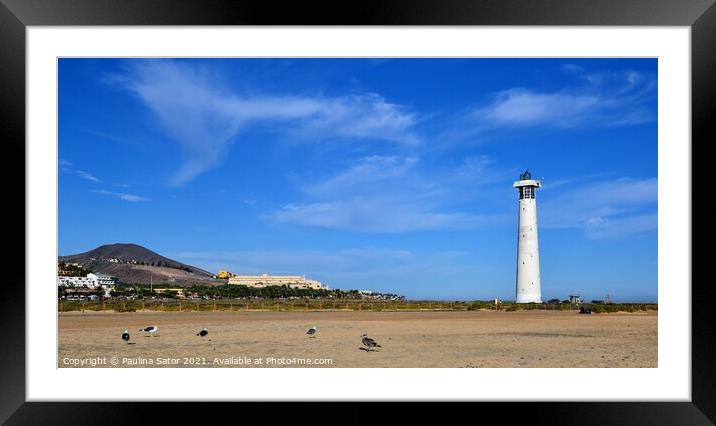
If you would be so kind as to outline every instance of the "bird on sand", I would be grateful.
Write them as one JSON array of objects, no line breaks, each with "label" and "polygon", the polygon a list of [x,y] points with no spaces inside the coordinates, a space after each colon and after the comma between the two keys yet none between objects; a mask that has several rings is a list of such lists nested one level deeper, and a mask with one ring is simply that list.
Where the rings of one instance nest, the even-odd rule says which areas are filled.
[{"label": "bird on sand", "polygon": [[129,343],[130,337],[130,333],[129,335],[128,329],[127,331],[126,328],[122,334],[122,340],[123,340],[127,343]]},{"label": "bird on sand", "polygon": [[[203,338],[207,336],[208,335],[208,331],[207,328],[204,328],[195,335]],[[213,341],[210,339],[208,339],[208,341]],[[215,350],[215,347],[212,349]]]},{"label": "bird on sand", "polygon": [[154,326],[149,326],[147,327],[138,331],[143,331],[148,333],[151,335],[153,335],[159,331],[158,327]]},{"label": "bird on sand", "polygon": [[310,336],[308,337],[315,337],[317,330],[316,326],[312,326],[307,332],[306,334]]},{"label": "bird on sand", "polygon": [[361,335],[363,345],[366,346],[366,351],[370,351],[374,350],[375,347],[381,347],[375,340],[369,337],[365,334]]}]

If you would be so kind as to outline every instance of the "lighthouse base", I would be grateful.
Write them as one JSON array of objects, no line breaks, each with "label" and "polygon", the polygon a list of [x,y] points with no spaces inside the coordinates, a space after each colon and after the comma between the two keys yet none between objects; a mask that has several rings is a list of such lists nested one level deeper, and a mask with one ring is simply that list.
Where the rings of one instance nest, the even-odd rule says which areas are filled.
[{"label": "lighthouse base", "polygon": [[541,295],[537,294],[518,294],[517,297],[516,303],[542,303],[541,299]]}]

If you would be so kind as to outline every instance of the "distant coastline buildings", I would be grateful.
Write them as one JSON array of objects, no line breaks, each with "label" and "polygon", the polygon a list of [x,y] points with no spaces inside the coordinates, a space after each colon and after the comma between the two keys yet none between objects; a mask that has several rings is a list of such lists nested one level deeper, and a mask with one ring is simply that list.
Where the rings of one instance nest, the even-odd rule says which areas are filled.
[{"label": "distant coastline buildings", "polygon": [[267,274],[257,275],[238,275],[232,274],[228,279],[228,284],[233,285],[241,285],[258,288],[273,286],[281,286],[285,285],[292,288],[303,289],[328,290],[329,288],[316,280],[308,279],[304,276],[290,275],[271,275]]},{"label": "distant coastline buildings", "polygon": [[101,288],[104,292],[104,297],[111,297],[111,292],[114,291],[117,282],[117,278],[106,274],[96,273],[89,273],[85,276],[66,276],[58,275],[57,280],[57,285],[66,289],[72,289],[72,292],[77,292],[83,290],[94,290]]},{"label": "distant coastline buildings", "polygon": [[117,278],[106,274],[102,274],[88,273],[85,277],[79,276],[57,276],[57,286],[77,288],[78,287],[86,287],[90,288],[103,287],[114,287],[117,283]]}]

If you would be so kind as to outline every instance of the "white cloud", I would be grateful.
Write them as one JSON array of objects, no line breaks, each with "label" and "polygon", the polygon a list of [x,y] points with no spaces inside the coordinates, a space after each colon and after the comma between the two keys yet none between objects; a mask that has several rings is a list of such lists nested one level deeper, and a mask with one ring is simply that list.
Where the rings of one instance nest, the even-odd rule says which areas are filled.
[{"label": "white cloud", "polygon": [[473,111],[470,115],[479,125],[492,127],[521,126],[547,126],[569,128],[578,127],[604,127],[633,125],[655,120],[657,111],[647,105],[656,89],[655,80],[646,75],[632,71],[617,73],[585,73],[579,67],[568,64],[563,68],[586,82],[585,86],[569,87],[553,92],[540,92],[524,88],[513,88],[497,93],[491,103]]},{"label": "white cloud", "polygon": [[502,215],[483,215],[458,212],[450,213],[432,211],[429,207],[425,208],[409,199],[396,199],[389,197],[375,197],[369,198],[355,197],[345,200],[307,204],[288,204],[278,211],[271,214],[270,218],[279,223],[288,223],[359,232],[397,233],[413,231],[444,229],[465,229],[481,227],[502,222]]},{"label": "white cloud", "polygon": [[498,94],[493,104],[477,112],[480,118],[496,125],[522,125],[553,124],[571,127],[585,120],[599,106],[600,100],[597,96],[576,95],[556,93],[552,94],[543,94],[524,89],[511,89]]},{"label": "white cloud", "polygon": [[91,190],[90,192],[96,193],[104,195],[112,196],[121,200],[132,202],[148,201],[151,199],[137,195],[110,191],[99,189],[101,190]]},{"label": "white cloud", "polygon": [[337,174],[321,182],[310,186],[305,189],[308,193],[315,195],[327,195],[340,193],[350,188],[355,188],[360,185],[366,185],[375,184],[382,185],[385,181],[402,177],[419,162],[416,157],[378,156],[376,155],[360,159],[357,163],[345,171]]},{"label": "white cloud", "polygon": [[538,204],[539,225],[548,228],[584,228],[587,238],[598,239],[617,238],[656,229],[656,213],[644,213],[643,209],[654,210],[658,199],[658,184],[656,178],[638,180],[630,178],[622,178],[591,183],[580,181],[573,183],[569,188],[560,192],[551,193],[549,198]]},{"label": "white cloud", "polygon": [[69,161],[63,159],[59,159],[58,164],[61,171],[66,173],[69,172],[74,172],[75,174],[83,179],[96,183],[101,183],[100,179],[88,172],[83,170],[78,170],[73,169],[73,163]]},{"label": "white cloud", "polygon": [[132,67],[128,76],[109,76],[106,81],[129,89],[154,113],[171,138],[181,145],[186,155],[186,161],[175,175],[175,183],[182,184],[219,164],[232,140],[247,126],[268,122],[275,124],[274,128],[287,130],[311,140],[320,140],[337,138],[358,139],[374,139],[403,144],[415,144],[419,140],[412,130],[416,120],[415,115],[406,112],[404,107],[388,102],[378,94],[370,93],[339,97],[303,96],[294,95],[274,96],[263,95],[242,96],[223,89],[206,72],[176,62],[154,59]]},{"label": "white cloud", "polygon": [[648,214],[646,215],[640,215],[623,218],[591,218],[586,222],[585,233],[588,239],[599,240],[621,238],[634,235],[638,235],[656,230],[658,226],[658,218],[657,214]]},{"label": "white cloud", "polygon": [[584,68],[578,65],[569,63],[563,65],[562,68],[563,71],[570,73],[578,74],[583,72]]},{"label": "white cloud", "polygon": [[427,230],[450,229],[473,229],[507,222],[510,216],[501,213],[465,211],[459,204],[475,196],[482,185],[498,180],[504,173],[492,168],[492,160],[486,157],[472,157],[465,160],[458,166],[445,171],[430,171],[418,169],[420,162],[416,157],[374,156],[360,159],[346,170],[305,186],[304,191],[308,196],[308,200],[290,203],[275,211],[268,213],[265,217],[275,222],[361,232],[396,233]]},{"label": "white cloud", "polygon": [[81,178],[97,183],[101,182],[98,178],[87,172],[82,170],[77,170],[76,172]]}]

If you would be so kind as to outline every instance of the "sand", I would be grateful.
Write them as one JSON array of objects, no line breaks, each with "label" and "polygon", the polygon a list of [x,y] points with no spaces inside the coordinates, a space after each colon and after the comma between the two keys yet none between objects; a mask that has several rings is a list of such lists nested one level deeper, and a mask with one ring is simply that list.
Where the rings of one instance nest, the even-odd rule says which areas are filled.
[{"label": "sand", "polygon": [[[580,315],[574,312],[542,311],[497,312],[489,311],[446,312],[148,312],[126,313],[98,312],[71,312],[59,314],[59,367],[233,367],[306,367],[310,368],[345,367],[599,367],[657,367],[657,312],[651,312]],[[382,347],[373,352],[364,351],[360,336],[364,333],[375,339]],[[137,330],[149,325],[159,326],[159,336],[149,337]],[[119,338],[125,328],[130,331],[132,345],[127,344]],[[318,327],[317,337],[309,338],[305,333],[313,324]],[[210,331],[207,339],[195,336],[204,326]]]}]

